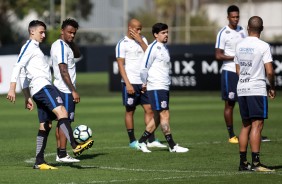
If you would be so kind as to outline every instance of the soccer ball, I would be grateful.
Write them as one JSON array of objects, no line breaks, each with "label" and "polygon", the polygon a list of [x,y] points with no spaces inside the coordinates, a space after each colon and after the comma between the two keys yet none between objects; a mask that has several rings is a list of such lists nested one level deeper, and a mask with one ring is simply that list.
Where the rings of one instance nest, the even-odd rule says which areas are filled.
[{"label": "soccer ball", "polygon": [[88,126],[84,125],[80,125],[78,126],[74,129],[73,134],[74,138],[77,143],[83,143],[90,139],[92,136],[92,131]]}]

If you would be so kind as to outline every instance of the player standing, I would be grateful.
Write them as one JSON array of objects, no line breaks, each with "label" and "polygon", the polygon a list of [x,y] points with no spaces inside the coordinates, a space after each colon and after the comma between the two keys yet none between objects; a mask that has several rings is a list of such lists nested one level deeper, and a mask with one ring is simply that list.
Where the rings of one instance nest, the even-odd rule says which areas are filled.
[{"label": "player standing", "polygon": [[[51,47],[51,53],[52,64],[54,72],[54,86],[57,88],[59,93],[62,98],[68,114],[68,117],[73,123],[75,115],[75,104],[80,102],[80,98],[79,94],[76,89],[76,69],[75,58],[80,58],[80,52],[74,41],[75,36],[79,26],[77,22],[73,19],[67,19],[62,22],[61,28],[61,33],[60,38],[53,43]],[[58,126],[56,129],[57,151],[56,161],[61,162],[79,162],[79,160],[71,157],[67,154],[66,149],[66,143],[67,141],[66,137],[62,145],[61,144]]]},{"label": "player standing", "polygon": [[[267,119],[268,115],[268,105],[267,92],[271,99],[275,99],[274,73],[272,63],[272,57],[269,44],[259,39],[261,32],[263,29],[263,20],[257,16],[252,16],[248,22],[248,34],[250,35],[236,46],[236,54],[234,60],[236,64],[236,71],[239,76],[238,87],[237,85],[238,101],[243,125],[242,126],[239,138],[239,142],[240,160],[239,171],[250,170],[250,166],[247,160],[247,152],[248,142],[250,142],[252,154],[252,160],[251,171],[268,172],[273,170],[268,168],[260,162],[261,133],[264,125],[264,119]],[[265,76],[267,77],[270,87],[268,92],[266,88],[266,80]]]},{"label": "player standing", "polygon": [[233,112],[235,104],[237,100],[237,92],[236,90],[238,79],[236,72],[234,60],[235,51],[235,47],[237,43],[247,36],[247,34],[244,28],[238,25],[239,19],[239,8],[234,5],[230,5],[227,10],[227,17],[229,24],[220,30],[218,34],[217,33],[217,38],[215,48],[215,56],[218,61],[223,61],[221,79],[221,90],[222,98],[225,102],[224,113],[224,117],[227,128],[229,135],[229,143],[238,143],[238,139],[234,132],[233,127]]},{"label": "player standing", "polygon": [[135,147],[143,152],[152,152],[147,149],[145,142],[160,124],[161,128],[166,140],[169,145],[169,152],[188,152],[189,149],[180,146],[174,142],[171,132],[170,128],[169,97],[169,92],[170,78],[169,74],[170,66],[170,57],[169,52],[166,46],[168,39],[168,25],[161,23],[156,23],[152,28],[152,33],[155,38],[155,41],[149,45],[146,51],[142,62],[141,75],[141,79],[143,83],[143,92],[147,88],[149,99],[152,109],[154,113],[154,118],[147,125],[145,130],[143,134],[135,146]]},{"label": "player standing", "polygon": [[[123,104],[125,107],[125,125],[128,133],[129,141],[129,147],[134,148],[137,141],[136,140],[134,132],[134,118],[133,118],[137,105],[141,104],[144,110],[144,114],[145,124],[148,124],[151,119],[153,119],[153,112],[149,103],[148,98],[147,92],[142,92],[142,82],[140,76],[141,62],[148,44],[146,38],[141,35],[142,25],[137,19],[131,19],[128,24],[128,28],[127,35],[121,40],[120,40],[116,46],[116,56],[121,77],[122,77],[122,90]],[[165,147],[167,146],[162,144],[156,139],[153,132],[148,140],[147,147]]]}]

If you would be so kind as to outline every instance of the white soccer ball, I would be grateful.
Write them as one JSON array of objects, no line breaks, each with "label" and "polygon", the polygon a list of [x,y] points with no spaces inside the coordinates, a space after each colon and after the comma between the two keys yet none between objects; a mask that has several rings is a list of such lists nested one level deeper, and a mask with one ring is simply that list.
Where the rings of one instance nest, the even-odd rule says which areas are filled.
[{"label": "white soccer ball", "polygon": [[75,141],[80,144],[81,143],[83,143],[90,139],[92,136],[92,131],[88,126],[84,125],[80,125],[78,126],[74,129],[73,134]]}]

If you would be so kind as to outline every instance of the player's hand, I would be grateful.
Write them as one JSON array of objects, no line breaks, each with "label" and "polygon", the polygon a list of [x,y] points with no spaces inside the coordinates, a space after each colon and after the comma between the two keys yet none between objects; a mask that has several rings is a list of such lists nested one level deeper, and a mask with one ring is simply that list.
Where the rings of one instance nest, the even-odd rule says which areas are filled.
[{"label": "player's hand", "polygon": [[130,84],[128,85],[126,85],[126,89],[128,94],[132,95],[136,92],[135,91],[132,85]]},{"label": "player's hand", "polygon": [[32,111],[34,107],[33,102],[31,98],[29,98],[25,100],[25,108],[29,110],[30,111]]},{"label": "player's hand", "polygon": [[15,90],[10,89],[8,93],[6,98],[10,101],[10,102],[15,103],[16,99],[16,95]]},{"label": "player's hand", "polygon": [[268,96],[272,99],[274,99],[276,95],[276,91],[273,89],[269,89],[268,94]]},{"label": "player's hand", "polygon": [[142,38],[140,34],[134,30],[130,28],[129,27],[129,32],[132,38],[139,43],[142,42]]},{"label": "player's hand", "polygon": [[72,90],[72,95],[74,100],[72,100],[76,103],[79,103],[80,101],[80,97],[78,93],[79,92],[73,91]]},{"label": "player's hand", "polygon": [[147,91],[147,87],[146,84],[142,84],[141,94],[142,93],[143,93]]}]

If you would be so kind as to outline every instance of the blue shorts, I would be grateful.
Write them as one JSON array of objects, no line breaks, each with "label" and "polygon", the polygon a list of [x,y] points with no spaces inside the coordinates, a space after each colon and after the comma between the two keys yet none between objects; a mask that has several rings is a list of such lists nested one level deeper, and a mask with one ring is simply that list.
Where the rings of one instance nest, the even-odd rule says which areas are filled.
[{"label": "blue shorts", "polygon": [[46,85],[48,86],[45,86],[38,92],[34,95],[33,94],[33,99],[37,105],[38,115],[39,121],[40,123],[54,120],[56,119],[56,115],[52,112],[53,109],[59,106],[63,105],[63,103],[62,99],[57,90],[54,86],[50,85]]},{"label": "blue shorts", "polygon": [[236,73],[224,70],[222,70],[221,79],[221,89],[222,99],[226,101],[237,101],[237,85],[239,78],[237,74]]},{"label": "blue shorts", "polygon": [[239,98],[238,96],[238,101],[242,120],[257,119],[267,119],[268,117],[268,101],[267,96],[240,96]]},{"label": "blue shorts", "polygon": [[72,122],[74,121],[75,113],[75,103],[73,97],[71,93],[64,93],[60,91],[57,89],[63,101],[64,105],[64,106],[66,109],[68,113],[68,117],[71,121]]},{"label": "blue shorts", "polygon": [[135,91],[136,92],[132,95],[128,94],[126,90],[126,86],[125,83],[122,83],[122,91],[123,105],[126,106],[131,107],[135,107],[140,104],[142,105],[145,104],[149,104],[149,101],[147,92],[141,93],[142,88],[142,84],[132,84],[133,87]]},{"label": "blue shorts", "polygon": [[152,110],[168,110],[169,108],[169,91],[167,90],[150,90],[152,91],[148,91],[149,100],[151,105]]}]

